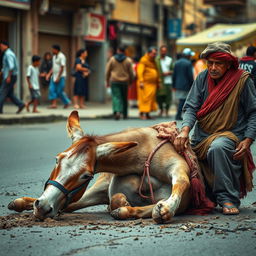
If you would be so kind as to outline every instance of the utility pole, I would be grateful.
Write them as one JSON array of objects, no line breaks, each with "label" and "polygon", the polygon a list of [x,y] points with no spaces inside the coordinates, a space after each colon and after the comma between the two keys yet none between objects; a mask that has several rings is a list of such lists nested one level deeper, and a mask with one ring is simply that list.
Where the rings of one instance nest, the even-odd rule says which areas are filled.
[{"label": "utility pole", "polygon": [[157,42],[158,50],[163,43],[164,43],[163,40],[163,19],[164,21],[163,12],[163,0],[158,0],[158,21],[157,38]]}]

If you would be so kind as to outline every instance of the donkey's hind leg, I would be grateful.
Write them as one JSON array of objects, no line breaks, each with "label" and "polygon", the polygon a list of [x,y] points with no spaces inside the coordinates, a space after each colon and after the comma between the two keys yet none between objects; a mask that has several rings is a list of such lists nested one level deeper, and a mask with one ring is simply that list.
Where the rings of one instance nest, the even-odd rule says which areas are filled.
[{"label": "donkey's hind leg", "polygon": [[21,212],[25,210],[33,210],[33,206],[34,202],[37,198],[25,197],[20,197],[22,198],[18,198],[12,201],[8,204],[8,208],[9,210],[13,210],[19,212]]},{"label": "donkey's hind leg", "polygon": [[151,205],[140,207],[131,207],[126,197],[123,193],[118,193],[114,195],[113,195],[110,202],[110,213],[113,218],[121,220],[134,218],[136,219],[141,218],[148,218],[152,216],[152,212],[153,208],[156,205]]}]

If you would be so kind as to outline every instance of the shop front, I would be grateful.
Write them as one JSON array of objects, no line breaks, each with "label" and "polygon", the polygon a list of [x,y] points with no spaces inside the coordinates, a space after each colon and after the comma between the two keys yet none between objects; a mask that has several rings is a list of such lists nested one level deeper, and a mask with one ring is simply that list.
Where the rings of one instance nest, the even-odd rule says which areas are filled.
[{"label": "shop front", "polygon": [[156,46],[157,38],[156,27],[136,24],[117,21],[111,20],[108,25],[108,31],[110,47],[112,47],[115,51],[118,45],[125,45],[127,48],[127,55],[132,58],[136,57],[140,57],[145,54],[149,46]]}]

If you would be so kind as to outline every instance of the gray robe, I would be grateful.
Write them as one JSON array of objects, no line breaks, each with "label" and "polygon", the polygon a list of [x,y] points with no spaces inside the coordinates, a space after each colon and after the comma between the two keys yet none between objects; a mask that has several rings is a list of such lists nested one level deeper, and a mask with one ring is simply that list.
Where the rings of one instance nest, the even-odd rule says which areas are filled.
[{"label": "gray robe", "polygon": [[[207,154],[207,161],[211,170],[213,171],[215,178],[212,190],[217,202],[221,205],[226,202],[232,202],[238,207],[240,203],[239,197],[240,185],[239,178],[241,174],[241,161],[237,161],[233,160],[233,156],[236,147],[235,142],[225,137],[219,137],[212,142]],[[207,69],[199,74],[192,87],[187,98],[183,108],[184,112],[182,126],[188,126],[192,129],[194,127],[191,140],[193,147],[210,135],[200,128],[196,119],[196,114],[208,96]],[[241,94],[238,110],[238,119],[231,131],[241,140],[248,138],[255,139],[256,135],[256,90],[252,80],[250,78],[246,80],[245,85]]]}]

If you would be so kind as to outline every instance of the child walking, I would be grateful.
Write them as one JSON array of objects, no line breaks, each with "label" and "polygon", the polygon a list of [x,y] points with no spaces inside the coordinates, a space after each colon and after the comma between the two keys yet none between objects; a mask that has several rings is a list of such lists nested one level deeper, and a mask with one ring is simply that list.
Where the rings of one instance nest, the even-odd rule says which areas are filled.
[{"label": "child walking", "polygon": [[27,77],[26,75],[28,85],[29,87],[31,98],[31,100],[26,104],[26,108],[28,112],[30,111],[29,107],[32,103],[33,105],[33,113],[39,113],[38,109],[37,111],[38,102],[39,104],[39,99],[41,95],[40,93],[39,80],[39,73],[40,59],[41,59],[40,56],[35,55],[33,56],[32,57],[32,65],[29,65],[29,66],[27,70]]}]

